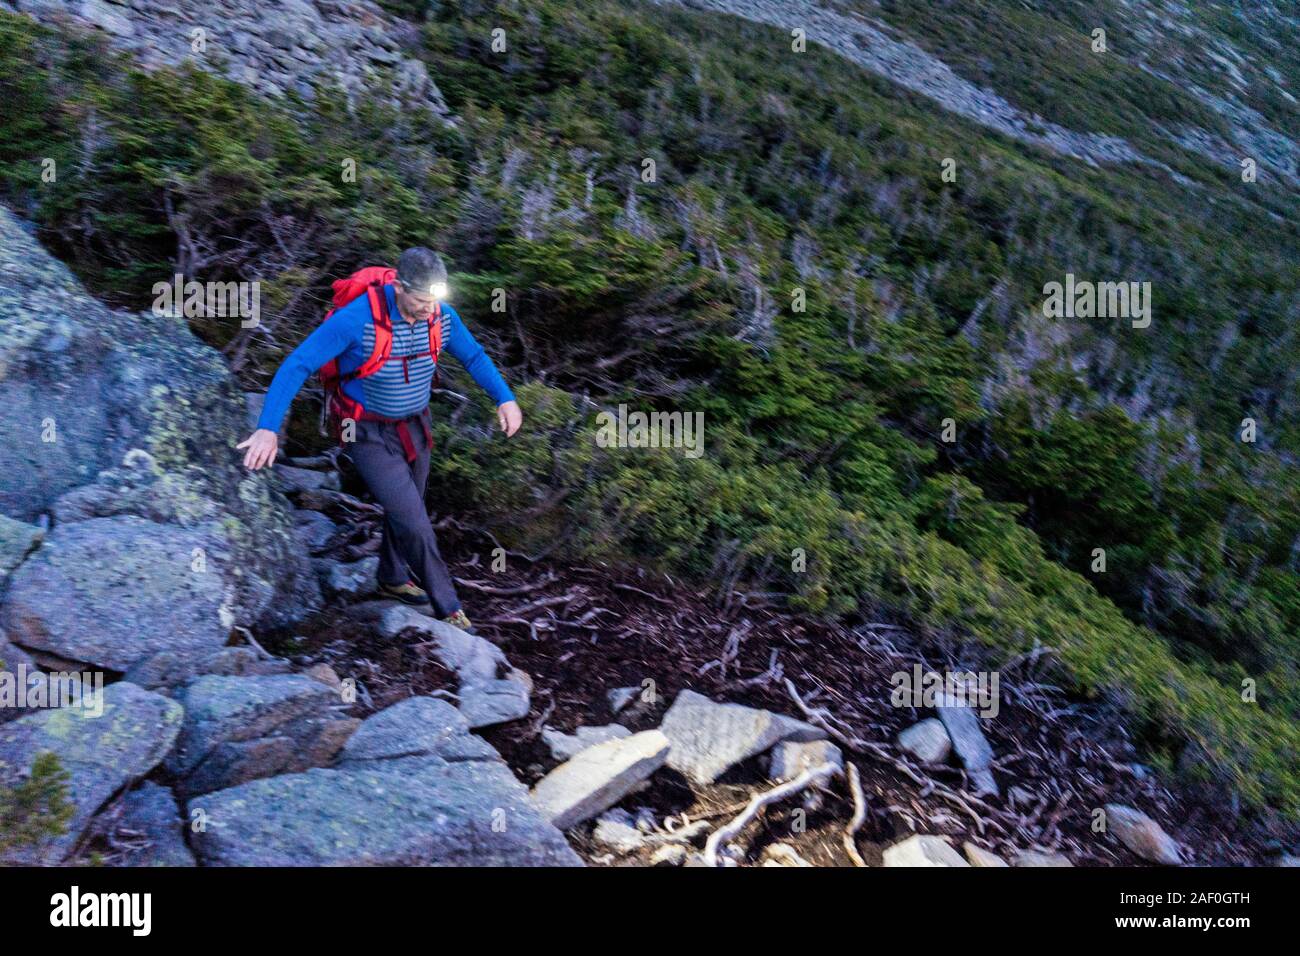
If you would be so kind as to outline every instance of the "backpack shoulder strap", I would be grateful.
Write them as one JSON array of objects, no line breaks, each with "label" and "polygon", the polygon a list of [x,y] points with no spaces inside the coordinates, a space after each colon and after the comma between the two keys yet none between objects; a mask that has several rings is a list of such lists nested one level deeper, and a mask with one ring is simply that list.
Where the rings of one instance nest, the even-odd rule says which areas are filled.
[{"label": "backpack shoulder strap", "polygon": [[429,352],[433,359],[435,366],[438,361],[443,335],[443,316],[440,303],[438,303],[428,321],[429,345]]},{"label": "backpack shoulder strap", "polygon": [[374,341],[371,355],[355,370],[346,376],[348,380],[366,377],[375,373],[385,364],[391,355],[392,343],[392,324],[384,288],[378,281],[370,283],[366,291],[369,301],[374,332]]}]

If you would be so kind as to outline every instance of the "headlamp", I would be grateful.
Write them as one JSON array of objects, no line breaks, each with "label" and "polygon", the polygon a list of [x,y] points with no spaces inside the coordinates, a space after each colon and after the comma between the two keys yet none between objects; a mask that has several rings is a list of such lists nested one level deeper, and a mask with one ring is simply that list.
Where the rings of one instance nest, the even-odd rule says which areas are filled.
[{"label": "headlamp", "polygon": [[443,282],[434,282],[429,286],[428,291],[429,295],[436,299],[441,300],[447,297],[449,291],[447,283]]}]

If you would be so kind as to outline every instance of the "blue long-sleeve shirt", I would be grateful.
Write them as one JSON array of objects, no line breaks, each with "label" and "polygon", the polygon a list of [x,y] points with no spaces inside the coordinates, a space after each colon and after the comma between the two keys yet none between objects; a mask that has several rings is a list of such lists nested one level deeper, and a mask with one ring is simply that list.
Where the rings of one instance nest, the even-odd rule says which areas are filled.
[{"label": "blue long-sleeve shirt", "polygon": [[[330,360],[338,358],[340,372],[345,375],[361,366],[372,354],[374,331],[368,296],[363,295],[338,310],[306,338],[283,362],[269,386],[257,427],[277,432],[293,399],[309,376]],[[341,386],[346,394],[371,412],[395,419],[420,412],[429,403],[434,364],[430,357],[417,355],[428,350],[427,324],[423,321],[407,322],[399,313],[392,285],[384,287],[393,326],[393,347],[390,359],[372,376],[347,381]],[[454,355],[497,406],[515,397],[489,357],[453,308],[442,302],[443,329],[442,350]]]}]

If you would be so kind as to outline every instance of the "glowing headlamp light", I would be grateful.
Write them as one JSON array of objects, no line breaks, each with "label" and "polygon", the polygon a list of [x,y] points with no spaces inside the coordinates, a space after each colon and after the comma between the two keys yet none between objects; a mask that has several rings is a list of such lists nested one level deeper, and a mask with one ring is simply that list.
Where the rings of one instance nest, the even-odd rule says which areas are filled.
[{"label": "glowing headlamp light", "polygon": [[436,299],[441,300],[447,297],[449,289],[447,283],[443,282],[433,282],[428,288],[428,294]]}]

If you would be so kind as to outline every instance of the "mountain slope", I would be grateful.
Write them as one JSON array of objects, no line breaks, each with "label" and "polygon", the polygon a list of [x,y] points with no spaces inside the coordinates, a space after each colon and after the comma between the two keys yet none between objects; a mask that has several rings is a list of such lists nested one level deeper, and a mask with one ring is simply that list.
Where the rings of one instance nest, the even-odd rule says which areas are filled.
[{"label": "mountain slope", "polygon": [[[724,597],[781,602],[824,615],[903,621],[929,640],[974,640],[1002,656],[1050,645],[1072,690],[1124,704],[1158,763],[1213,777],[1254,803],[1296,812],[1300,525],[1295,196],[1278,178],[1245,183],[1110,105],[1080,119],[1000,71],[988,83],[1007,104],[1083,135],[1122,136],[1155,162],[1090,163],[997,134],[816,46],[795,55],[786,31],[711,14],[638,4],[467,3],[431,14],[418,52],[459,120],[456,130],[368,101],[349,115],[335,96],[275,106],[209,76],[132,75],[101,50],[7,19],[0,89],[17,108],[0,125],[0,182],[95,288],[118,301],[142,303],[157,276],[261,279],[269,313],[257,331],[205,319],[194,324],[255,385],[318,318],[329,277],[420,240],[446,247],[454,258],[458,306],[524,387],[531,430],[509,446],[489,441],[473,398],[455,398],[440,429],[442,506],[472,514],[517,548],[652,565],[712,583]],[[705,413],[706,455],[596,446],[592,413],[619,404]],[[1066,277],[1152,283],[1152,323],[1045,317],[1044,284]],[[1170,121],[1225,131],[1199,100],[1172,97]],[[40,156],[56,156],[67,175],[54,190],[38,182]],[[321,444],[304,401],[291,433],[305,447]],[[971,84],[988,82],[958,55],[948,65]],[[356,183],[338,176],[346,159],[359,160]],[[1258,441],[1239,439],[1245,417],[1257,422]],[[506,30],[506,51],[492,49],[494,27]],[[1034,62],[1020,80],[1054,76]],[[886,8],[871,15],[900,31]],[[908,42],[937,44],[919,28]]]}]

